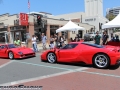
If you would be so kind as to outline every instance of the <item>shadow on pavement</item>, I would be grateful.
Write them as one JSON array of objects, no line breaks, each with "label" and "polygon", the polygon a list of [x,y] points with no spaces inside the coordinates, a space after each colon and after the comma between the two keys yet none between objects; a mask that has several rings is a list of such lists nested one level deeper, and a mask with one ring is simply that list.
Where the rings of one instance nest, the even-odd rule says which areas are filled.
[{"label": "shadow on pavement", "polygon": [[[53,63],[56,64],[66,65],[73,66],[77,66],[84,67],[91,68],[100,69],[98,68],[93,65],[89,65],[82,63],[64,63],[58,62],[60,63]],[[118,65],[114,65],[116,66],[110,66],[107,68],[101,70],[115,70],[119,68],[120,66]],[[44,61],[41,62],[49,63],[50,62]]]}]

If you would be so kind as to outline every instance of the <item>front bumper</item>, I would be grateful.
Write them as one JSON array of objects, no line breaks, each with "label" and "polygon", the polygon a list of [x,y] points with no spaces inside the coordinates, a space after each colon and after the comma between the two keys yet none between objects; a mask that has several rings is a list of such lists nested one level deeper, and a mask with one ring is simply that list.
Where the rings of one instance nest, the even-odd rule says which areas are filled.
[{"label": "front bumper", "polygon": [[116,65],[120,65],[120,59],[116,61]]},{"label": "front bumper", "polygon": [[120,65],[120,55],[118,55],[110,58],[111,60],[111,65]]},{"label": "front bumper", "polygon": [[34,53],[28,53],[28,54],[16,55],[15,54],[15,58],[26,58],[36,56],[36,54]]}]

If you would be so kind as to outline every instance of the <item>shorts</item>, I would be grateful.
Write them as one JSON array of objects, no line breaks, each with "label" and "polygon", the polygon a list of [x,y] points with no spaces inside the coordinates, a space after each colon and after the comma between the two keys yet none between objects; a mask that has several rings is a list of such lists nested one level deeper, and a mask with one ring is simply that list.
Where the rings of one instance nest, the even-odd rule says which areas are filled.
[{"label": "shorts", "polygon": [[50,48],[54,48],[54,43],[52,43],[51,45],[50,43]]},{"label": "shorts", "polygon": [[45,45],[46,47],[46,43],[42,43],[44,47]]}]

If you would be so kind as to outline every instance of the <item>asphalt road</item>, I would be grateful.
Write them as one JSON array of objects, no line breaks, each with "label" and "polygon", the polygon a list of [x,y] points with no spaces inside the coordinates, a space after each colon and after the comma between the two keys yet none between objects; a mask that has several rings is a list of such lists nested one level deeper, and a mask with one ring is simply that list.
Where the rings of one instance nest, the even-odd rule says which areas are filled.
[{"label": "asphalt road", "polygon": [[5,85],[9,83],[13,83],[21,80],[24,80],[33,78],[46,76],[46,77],[50,75],[55,75],[53,74],[61,73],[67,71],[76,70],[80,70],[82,68],[86,68],[78,65],[61,64],[52,64],[45,62],[41,62],[40,59],[40,54],[38,53],[36,57],[29,58],[20,60],[14,60],[10,61],[10,63],[5,66],[0,68],[0,85]]}]

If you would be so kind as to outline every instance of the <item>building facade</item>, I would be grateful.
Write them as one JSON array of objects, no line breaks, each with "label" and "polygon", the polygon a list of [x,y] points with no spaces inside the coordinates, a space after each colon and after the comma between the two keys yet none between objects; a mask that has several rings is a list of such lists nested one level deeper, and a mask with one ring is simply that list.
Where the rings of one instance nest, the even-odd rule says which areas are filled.
[{"label": "building facade", "polygon": [[103,16],[103,0],[84,0],[85,4],[85,10],[86,16],[99,16],[97,15],[102,16]]},{"label": "building facade", "polygon": [[[45,14],[40,13],[34,14],[36,13],[31,13],[29,16],[29,25],[25,26],[20,25],[19,22],[19,16],[18,14],[10,15],[8,13],[6,14],[0,15],[0,43],[13,43],[16,38],[19,38],[22,42],[26,42],[26,38],[28,42],[28,46],[31,47],[32,47],[31,40],[32,35],[34,35],[34,34],[38,37],[38,41],[41,41],[41,33],[45,33],[48,39],[48,43],[49,43],[50,35],[51,35],[55,34],[57,29],[65,25],[69,20],[64,20],[52,18],[45,16],[42,17],[42,24],[40,25],[37,24],[37,19],[36,15],[40,14],[41,15]],[[66,39],[69,41],[71,37],[73,38],[79,33],[82,39],[85,32],[86,34],[86,30],[89,29],[93,28],[94,26],[87,24],[80,23],[78,20],[74,20],[74,21],[77,25],[85,27],[86,29],[85,31],[73,32],[63,32],[57,34],[60,35],[58,36],[65,35]]]},{"label": "building facade", "polygon": [[103,14],[103,0],[84,0],[85,4],[85,12],[78,12],[66,14],[59,15],[53,16],[54,15],[50,16],[47,17],[50,17],[58,19],[70,20],[75,21],[86,24],[91,25],[95,26],[94,27],[94,28],[87,30],[89,29],[85,29],[89,32],[94,32],[98,31],[102,32],[102,30],[101,26],[106,23],[110,21],[104,17]]},{"label": "building facade", "polygon": [[112,15],[117,16],[118,15],[120,11],[120,7],[115,7],[107,9],[106,14],[114,14]]}]

